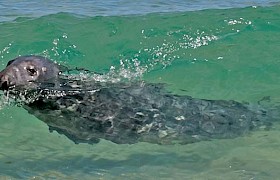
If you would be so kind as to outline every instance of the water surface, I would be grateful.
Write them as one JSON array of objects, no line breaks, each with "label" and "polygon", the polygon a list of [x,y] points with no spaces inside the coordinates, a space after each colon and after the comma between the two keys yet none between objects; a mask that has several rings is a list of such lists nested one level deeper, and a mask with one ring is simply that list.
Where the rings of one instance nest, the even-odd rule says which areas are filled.
[{"label": "water surface", "polygon": [[[108,76],[130,79],[141,78],[149,82],[165,83],[168,90],[175,94],[190,95],[197,98],[234,100],[254,104],[265,96],[270,96],[269,108],[279,104],[280,74],[279,47],[280,27],[280,7],[278,1],[214,1],[205,4],[201,1],[189,1],[190,7],[184,1],[171,1],[167,3],[140,1],[110,1],[106,3],[98,1],[94,4],[88,1],[75,7],[71,1],[55,4],[50,0],[44,5],[31,1],[9,1],[9,3],[0,3],[0,38],[0,69],[4,68],[8,61],[19,55],[33,54],[45,56],[71,67],[84,67],[99,72],[108,73]],[[26,112],[22,107],[1,105],[0,168],[1,178],[15,179],[153,179],[276,179],[280,176],[278,168],[280,164],[279,152],[280,140],[279,122],[275,122],[272,129],[268,131],[262,130],[253,132],[245,136],[233,139],[216,140],[184,145],[157,145],[145,143],[139,143],[131,145],[119,145],[104,140],[94,145],[81,144],[77,145],[58,133],[49,133],[47,125]],[[149,6],[147,10],[143,8]]]}]

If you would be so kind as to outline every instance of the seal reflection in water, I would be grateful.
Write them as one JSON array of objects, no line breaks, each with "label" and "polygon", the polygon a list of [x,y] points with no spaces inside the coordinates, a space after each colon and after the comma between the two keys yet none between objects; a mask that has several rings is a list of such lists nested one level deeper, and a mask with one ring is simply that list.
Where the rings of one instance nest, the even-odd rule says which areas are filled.
[{"label": "seal reflection in water", "polygon": [[233,138],[247,133],[249,130],[269,125],[267,114],[264,110],[251,110],[247,105],[234,101],[196,99],[188,96],[179,96],[166,92],[161,84],[155,84],[140,82],[120,82],[116,83],[108,82],[99,82],[92,80],[83,80],[75,78],[70,78],[66,75],[61,74],[58,65],[43,57],[37,56],[23,56],[10,61],[7,66],[0,74],[0,87],[5,92],[22,98],[35,97],[31,100],[24,102],[23,107],[30,113],[34,115],[48,125],[51,131],[56,130],[58,133],[63,134],[76,143],[84,142],[89,143],[96,143],[101,139],[105,139],[117,143],[127,143],[146,142],[163,144],[178,143],[190,143],[202,140],[208,140],[212,138]]}]

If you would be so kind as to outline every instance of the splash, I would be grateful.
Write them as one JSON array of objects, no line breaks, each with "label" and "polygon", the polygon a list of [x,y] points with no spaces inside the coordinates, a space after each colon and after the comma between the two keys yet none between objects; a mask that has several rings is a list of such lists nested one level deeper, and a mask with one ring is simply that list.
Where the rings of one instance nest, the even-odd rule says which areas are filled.
[{"label": "splash", "polygon": [[[146,29],[141,31],[142,36],[142,40],[140,43],[143,47],[133,54],[119,54],[120,59],[119,66],[120,72],[122,77],[126,78],[137,77],[141,77],[145,74],[156,69],[164,69],[170,66],[174,61],[182,59],[189,61],[190,50],[197,49],[202,48],[200,47],[211,45],[209,44],[213,42],[219,40],[219,36],[214,34],[212,30],[208,30],[208,32],[201,30],[197,30],[194,32],[185,27],[178,30],[170,30],[166,31],[164,35],[159,39],[157,34],[156,29],[150,29],[148,33]],[[117,65],[112,68],[117,69]],[[154,41],[159,43],[155,45]],[[149,44],[152,43],[152,46]]]},{"label": "splash", "polygon": [[[0,50],[0,55],[1,59],[4,59],[4,55],[7,54],[11,53],[10,52],[10,49],[13,43],[14,42],[10,42],[9,44],[2,48],[4,49]],[[5,65],[2,61],[2,65],[4,66]]]},{"label": "splash", "polygon": [[[129,53],[123,53],[119,55],[121,57],[120,64],[121,69],[124,70],[124,67],[128,65],[129,74],[127,71],[123,71],[131,77],[134,72],[137,76],[141,76],[146,73],[158,69],[163,69],[168,67],[178,60],[181,60],[192,63],[197,63],[201,61],[205,62],[206,61],[224,60],[224,57],[219,54],[214,57],[203,57],[205,53],[204,49],[208,46],[219,41],[242,32],[249,27],[255,27],[251,20],[240,17],[235,19],[231,18],[225,19],[219,27],[211,28],[206,28],[202,25],[195,27],[184,25],[180,27],[164,29],[156,28],[141,29],[141,41],[138,43],[143,47],[133,54]],[[132,65],[138,62],[135,66]]]},{"label": "splash", "polygon": [[35,100],[36,100],[37,96],[34,92],[32,96],[27,90],[19,92],[18,90],[15,94],[15,91],[13,90],[7,90],[3,91],[5,92],[1,91],[0,96],[0,110],[6,108],[4,107],[13,106],[22,106],[22,104],[32,102]]},{"label": "splash", "polygon": [[247,20],[241,17],[237,19],[235,19],[223,20],[229,25],[244,24],[250,25],[253,23],[249,20]]},{"label": "splash", "polygon": [[75,44],[68,41],[68,35],[67,33],[63,33],[62,35],[52,40],[53,47],[44,50],[38,55],[42,55],[48,58],[61,59],[62,59],[65,61],[70,60],[76,57],[83,57],[84,55],[84,54],[80,52],[78,48]]},{"label": "splash", "polygon": [[1,92],[0,97],[0,110],[1,110],[7,106],[9,105],[9,100],[8,96],[4,95],[3,92]]}]

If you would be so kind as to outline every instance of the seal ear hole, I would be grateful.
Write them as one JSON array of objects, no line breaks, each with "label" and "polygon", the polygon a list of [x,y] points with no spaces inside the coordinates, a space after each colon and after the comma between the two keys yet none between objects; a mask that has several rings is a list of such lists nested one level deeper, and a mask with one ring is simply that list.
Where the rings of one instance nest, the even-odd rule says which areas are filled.
[{"label": "seal ear hole", "polygon": [[37,75],[37,70],[33,67],[27,67],[26,69],[28,73],[30,76],[34,76]]}]

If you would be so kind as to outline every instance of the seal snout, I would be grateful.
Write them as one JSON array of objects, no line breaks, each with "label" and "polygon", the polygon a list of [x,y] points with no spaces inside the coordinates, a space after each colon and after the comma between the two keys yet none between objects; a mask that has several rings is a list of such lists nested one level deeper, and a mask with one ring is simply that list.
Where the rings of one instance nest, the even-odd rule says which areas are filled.
[{"label": "seal snout", "polygon": [[6,75],[4,75],[0,73],[0,90],[8,90],[10,86],[14,85],[13,84],[12,81],[10,81],[8,76]]},{"label": "seal snout", "polygon": [[6,80],[5,82],[1,82],[0,86],[0,90],[8,90],[8,82]]}]

